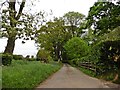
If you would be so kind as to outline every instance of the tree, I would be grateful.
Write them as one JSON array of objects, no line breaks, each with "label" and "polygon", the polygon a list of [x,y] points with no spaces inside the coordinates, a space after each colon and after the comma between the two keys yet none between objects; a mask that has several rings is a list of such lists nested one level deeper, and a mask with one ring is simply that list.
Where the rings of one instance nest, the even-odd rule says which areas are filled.
[{"label": "tree", "polygon": [[85,15],[82,14],[77,12],[70,12],[66,13],[63,17],[65,22],[65,25],[70,33],[72,37],[77,36],[79,37],[81,35],[82,31],[80,28],[80,26],[83,26],[84,18],[85,20]]},{"label": "tree", "polygon": [[40,46],[38,47],[43,48],[46,50],[51,51],[51,53],[52,57],[53,57],[57,60],[62,60],[66,59],[66,53],[63,47],[66,42],[70,39],[75,36],[79,36],[80,37],[81,32],[82,34],[82,30],[81,26],[83,27],[84,25],[83,24],[84,20],[83,22],[85,16],[77,12],[70,12],[66,13],[63,17],[58,18],[54,18],[54,20],[52,21],[47,22],[46,25],[43,25],[38,32],[40,34],[36,35],[38,36],[37,41],[38,42]]},{"label": "tree", "polygon": [[[2,26],[4,29],[5,27],[7,32],[6,33],[8,34],[8,38],[7,45],[5,49],[4,53],[7,53],[12,54],[15,46],[15,41],[17,33],[15,27],[16,29],[17,23],[17,22],[20,18],[20,17],[22,14],[23,9],[25,5],[26,0],[22,0],[21,4],[20,5],[19,11],[17,12],[15,8],[16,0],[9,0],[8,2],[9,6],[7,10],[3,10],[3,12],[1,12],[6,14],[7,12],[8,14],[9,15],[5,15],[9,18],[6,18],[9,20],[5,20],[5,16],[3,16],[2,15],[2,19],[3,23],[2,21]],[[9,27],[8,28],[4,26],[5,22],[9,23]]]},{"label": "tree", "polygon": [[83,40],[87,41],[89,45],[93,44],[94,43],[96,39],[95,40],[95,36],[92,29],[91,28],[89,29],[88,30],[85,34],[85,35],[82,36]]},{"label": "tree", "polygon": [[120,26],[116,28],[112,31],[111,32],[104,35],[100,37],[100,40],[105,41],[115,41],[120,40]]},{"label": "tree", "polygon": [[37,37],[37,41],[39,44],[40,49],[42,48],[46,50],[51,52],[51,56],[56,60],[60,60],[64,59],[62,58],[64,51],[63,46],[66,41],[70,38],[70,36],[69,32],[67,32],[64,26],[64,21],[61,19],[55,18],[54,21],[47,22],[46,25],[43,25],[38,32],[40,34],[36,35],[39,37]]},{"label": "tree", "polygon": [[103,33],[108,33],[115,28],[119,26],[120,26],[120,17],[119,19],[120,15],[120,2],[115,3],[111,2],[96,2],[90,9],[89,14],[87,18],[88,21],[87,26],[89,27],[93,27],[94,29],[94,34],[96,34],[96,36],[101,35],[105,34]]},{"label": "tree", "polygon": [[[23,13],[23,10],[25,6],[26,0],[18,1],[20,0],[16,1],[18,0],[8,0],[8,4],[5,9],[2,9],[2,14],[1,12],[2,16],[1,14],[2,18],[2,28],[0,32],[0,34],[2,37],[6,37],[8,38],[7,43],[7,45],[4,52],[5,53],[13,54],[14,49],[15,45],[15,40],[19,38],[21,39],[22,38],[25,40],[27,40],[31,38],[32,39],[33,39],[35,32],[35,31],[37,28],[36,22],[37,23],[38,23],[42,16],[41,17],[41,13],[43,15],[41,11],[39,14],[31,15],[33,14],[28,14],[28,11],[27,13]],[[36,15],[40,17],[36,19],[39,19],[35,21],[35,17]],[[17,5],[20,8],[16,8]]]},{"label": "tree", "polygon": [[50,62],[49,61],[50,56],[50,52],[43,49],[40,49],[37,54],[37,60],[44,61],[46,63]]},{"label": "tree", "polygon": [[89,51],[89,47],[87,43],[85,41],[78,37],[74,37],[68,41],[67,42],[64,46],[65,49],[67,53],[68,59],[72,59],[79,58],[83,57],[87,55]]}]

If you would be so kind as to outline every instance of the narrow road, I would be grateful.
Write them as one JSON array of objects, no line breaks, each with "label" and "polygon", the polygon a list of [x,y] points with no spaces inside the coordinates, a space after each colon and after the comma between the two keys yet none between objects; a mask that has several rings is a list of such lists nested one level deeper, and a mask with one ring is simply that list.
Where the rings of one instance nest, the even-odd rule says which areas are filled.
[{"label": "narrow road", "polygon": [[45,81],[38,86],[37,88],[109,88],[108,86],[104,85],[104,83],[102,81],[95,78],[90,77],[86,75],[77,69],[73,67],[69,66],[71,65],[65,64],[64,65],[58,72],[57,72],[51,76]]}]

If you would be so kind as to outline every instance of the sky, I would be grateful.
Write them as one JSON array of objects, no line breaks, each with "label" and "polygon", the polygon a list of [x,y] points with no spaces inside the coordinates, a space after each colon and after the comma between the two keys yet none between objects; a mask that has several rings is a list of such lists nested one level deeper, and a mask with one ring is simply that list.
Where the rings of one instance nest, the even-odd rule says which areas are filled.
[{"label": "sky", "polygon": [[98,1],[96,0],[38,0],[41,2],[36,2],[35,1],[36,5],[33,9],[33,11],[35,11],[44,10],[49,12],[51,8],[51,10],[52,10],[54,15],[60,17],[58,16],[63,16],[65,12],[66,13],[70,11],[74,11],[82,13],[85,15],[87,15],[90,7],[94,4],[94,2]]},{"label": "sky", "polygon": [[[51,9],[53,13],[53,16],[60,17],[61,17],[66,13],[70,11],[73,11],[81,13],[87,16],[89,11],[89,8],[94,5],[94,3],[98,0],[39,0],[39,3],[38,0],[35,1],[33,0],[34,6],[29,6],[27,3],[26,6],[28,7],[23,10],[28,10],[28,8],[32,7],[31,10],[32,13],[41,11],[45,10],[44,11],[49,13],[50,11]],[[19,54],[24,56],[29,55],[33,55],[35,56],[37,52],[37,48],[34,42],[35,41],[28,41],[24,44],[20,43],[23,41],[21,40],[16,40],[15,45],[14,54]],[[0,52],[3,52],[5,48],[5,47],[7,44],[7,39],[0,39]]]}]

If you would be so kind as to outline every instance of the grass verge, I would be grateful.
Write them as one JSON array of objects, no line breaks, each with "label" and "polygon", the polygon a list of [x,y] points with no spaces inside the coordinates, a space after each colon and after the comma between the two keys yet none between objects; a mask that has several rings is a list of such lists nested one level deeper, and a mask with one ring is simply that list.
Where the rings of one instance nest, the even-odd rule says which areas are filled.
[{"label": "grass verge", "polygon": [[80,67],[74,64],[70,63],[70,65],[77,68],[84,73],[92,77],[96,77],[96,73],[92,71],[82,67]]},{"label": "grass verge", "polygon": [[114,80],[116,73],[116,72],[111,71],[113,72],[108,72],[100,75],[96,75],[96,73],[92,71],[82,67],[79,67],[73,64],[70,65],[79,69],[79,70],[88,75],[92,77],[93,77],[104,80],[112,82],[118,84],[120,84],[120,75],[116,81],[114,81]]},{"label": "grass verge", "polygon": [[94,73],[93,71],[83,68],[84,67],[79,67],[80,71],[81,71],[86,74],[92,77],[96,77],[95,71]]},{"label": "grass verge", "polygon": [[117,72],[111,72],[105,73],[101,75],[96,75],[95,72],[92,71],[81,67],[76,67],[80,69],[80,71],[81,71],[86,74],[92,77],[93,77],[104,80],[112,82],[118,84],[120,84],[120,78],[117,79],[119,80],[114,81],[114,80],[116,73]]},{"label": "grass verge", "polygon": [[2,69],[2,88],[29,88],[33,89],[34,88],[47,78],[49,78],[47,77],[54,73],[61,68],[62,65],[58,63],[50,64],[46,64],[35,61],[31,62],[19,60],[20,61],[12,61],[12,62],[11,66],[3,66]]}]

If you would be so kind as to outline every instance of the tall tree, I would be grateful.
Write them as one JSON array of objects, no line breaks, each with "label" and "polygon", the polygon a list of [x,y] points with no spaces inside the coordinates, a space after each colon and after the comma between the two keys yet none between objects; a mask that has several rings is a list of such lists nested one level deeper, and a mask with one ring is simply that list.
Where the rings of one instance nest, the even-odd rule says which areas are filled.
[{"label": "tall tree", "polygon": [[[7,10],[3,10],[2,15],[3,13],[5,14],[3,15],[8,14],[6,15],[8,20],[5,20],[5,16],[3,16],[2,17],[2,22],[3,20],[2,24],[2,28],[3,28],[7,29],[5,30],[7,34],[8,38],[7,45],[5,49],[4,53],[7,53],[12,54],[15,46],[15,41],[17,33],[16,26],[17,26],[17,22],[20,18],[20,17],[22,14],[23,9],[25,5],[26,0],[22,0],[22,2],[21,2],[19,10],[17,11],[15,6],[17,2],[15,1],[17,0],[9,0],[8,3],[9,6]],[[8,25],[4,25],[7,24],[5,22],[9,23],[9,27],[4,27]]]},{"label": "tall tree", "polygon": [[89,27],[93,27],[94,29],[94,34],[98,35],[96,36],[101,35],[105,34],[103,33],[107,33],[109,32],[115,28],[119,26],[120,26],[120,17],[119,19],[120,15],[120,2],[112,3],[114,2],[96,2],[90,9],[89,14],[87,18],[88,21],[87,26]]},{"label": "tall tree", "polygon": [[76,36],[80,36],[80,35],[82,31],[80,28],[80,26],[83,26],[84,18],[85,20],[85,15],[82,14],[78,12],[72,12],[74,11],[66,13],[63,17],[65,22],[65,26],[66,26],[68,30],[71,34],[72,37]]},{"label": "tall tree", "polygon": [[64,21],[62,19],[58,19],[56,18],[55,20],[51,22],[47,22],[46,25],[42,26],[38,32],[39,33],[37,41],[39,43],[40,47],[40,48],[44,48],[46,50],[50,51],[53,58],[55,58],[57,60],[61,60],[63,59],[62,56],[64,52],[63,47],[64,43],[70,38],[70,36],[69,32],[67,32],[64,26]]},{"label": "tall tree", "polygon": [[[29,12],[25,13],[25,11],[23,14],[23,10],[25,6],[26,0],[20,0],[22,1],[16,0],[8,0],[7,5],[5,9],[2,9],[2,27],[0,32],[2,37],[6,37],[8,38],[7,43],[7,45],[4,52],[5,53],[13,54],[14,49],[15,45],[15,40],[19,38],[21,39],[22,37],[24,40],[28,40],[30,37],[32,40],[35,33],[35,31],[37,27],[36,26],[38,25],[35,25],[39,22],[37,21],[42,18],[43,13],[41,12],[38,14],[33,15],[28,13]],[[35,21],[35,19],[34,21],[36,15],[40,17],[36,19],[39,19]]]}]

